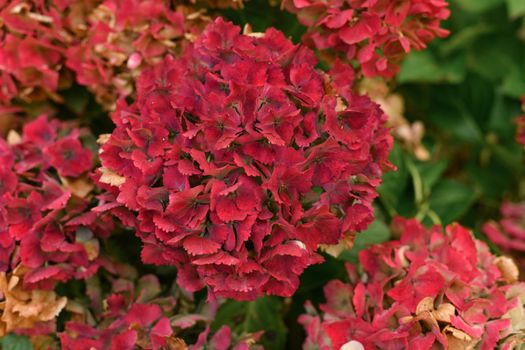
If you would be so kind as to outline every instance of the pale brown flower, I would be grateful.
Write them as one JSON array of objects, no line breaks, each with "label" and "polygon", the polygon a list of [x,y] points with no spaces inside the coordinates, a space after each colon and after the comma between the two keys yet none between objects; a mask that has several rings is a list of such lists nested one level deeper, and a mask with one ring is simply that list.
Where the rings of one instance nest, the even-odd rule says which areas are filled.
[{"label": "pale brown flower", "polygon": [[0,337],[14,330],[32,328],[36,323],[47,322],[53,323],[58,315],[65,306],[67,302],[67,297],[58,297],[54,291],[40,290],[25,290],[22,285],[21,281],[25,272],[23,268],[17,268],[11,273],[0,272],[0,311],[1,315],[0,320]]}]

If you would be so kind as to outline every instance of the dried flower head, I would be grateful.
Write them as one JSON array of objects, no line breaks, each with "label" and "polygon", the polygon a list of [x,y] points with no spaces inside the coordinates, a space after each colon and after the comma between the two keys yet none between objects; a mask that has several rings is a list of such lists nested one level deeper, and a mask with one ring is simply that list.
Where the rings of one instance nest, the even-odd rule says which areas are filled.
[{"label": "dried flower head", "polygon": [[65,306],[67,302],[67,298],[57,296],[53,291],[33,289],[29,290],[24,288],[22,284],[23,277],[28,270],[22,267],[18,267],[11,273],[0,272],[0,338],[12,331],[27,332],[35,334],[50,332],[55,330],[55,319]]}]

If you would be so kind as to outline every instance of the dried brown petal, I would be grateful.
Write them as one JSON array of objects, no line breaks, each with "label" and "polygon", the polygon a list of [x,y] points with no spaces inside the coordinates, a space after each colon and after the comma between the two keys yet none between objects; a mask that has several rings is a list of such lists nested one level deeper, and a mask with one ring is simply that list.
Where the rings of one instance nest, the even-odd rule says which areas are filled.
[{"label": "dried brown petal", "polygon": [[168,338],[167,341],[167,348],[170,350],[186,350],[189,348],[188,347],[183,339],[175,337],[171,336],[173,337]]},{"label": "dried brown petal", "polygon": [[463,341],[470,342],[473,340],[471,336],[464,332],[460,330],[449,325],[447,325],[442,332],[455,338]]},{"label": "dried brown petal", "polygon": [[[0,321],[0,334],[18,329],[27,328],[31,328],[35,323],[53,321],[65,306],[67,302],[67,297],[58,297],[53,291],[41,290],[24,290],[20,282],[22,276],[10,274],[9,276],[5,273],[0,273],[0,293],[3,297],[4,301],[0,305],[1,314]],[[15,269],[14,273],[25,271],[22,269]]]},{"label": "dried brown petal", "polygon": [[29,340],[30,340],[31,344],[32,344],[33,350],[45,350],[54,349],[53,345],[57,342],[55,340],[52,336],[44,335],[39,335],[35,336],[31,336]]},{"label": "dried brown petal", "polygon": [[104,144],[108,141],[111,136],[111,134],[100,134],[97,140],[97,142],[99,145],[103,145]]},{"label": "dried brown petal", "polygon": [[345,234],[345,235],[338,243],[333,245],[329,245],[325,244],[319,245],[319,248],[326,253],[336,258],[345,250],[348,250],[352,248],[355,240],[355,234]]},{"label": "dried brown petal", "polygon": [[431,297],[425,297],[419,302],[416,308],[416,315],[419,315],[424,312],[430,312],[434,310],[434,299]]},{"label": "dried brown petal", "polygon": [[7,143],[10,145],[14,145],[19,144],[22,140],[22,139],[19,133],[14,130],[10,130],[7,136]]},{"label": "dried brown petal", "polygon": [[447,339],[448,347],[449,350],[473,350],[477,342],[475,341],[469,341],[460,339],[455,337],[451,335],[447,335]]},{"label": "dried brown petal", "polygon": [[455,308],[452,304],[448,303],[443,303],[438,306],[437,310],[432,311],[432,313],[436,320],[440,322],[444,322],[449,323],[451,322],[451,318],[455,313]]},{"label": "dried brown petal", "polygon": [[515,262],[510,258],[505,256],[501,256],[494,259],[494,263],[501,273],[506,282],[513,283],[517,281],[519,277],[519,270]]},{"label": "dried brown petal", "polygon": [[102,167],[100,169],[101,174],[102,174],[99,181],[102,183],[108,184],[114,186],[118,186],[122,185],[125,181],[125,178],[106,168]]},{"label": "dried brown petal", "polygon": [[91,181],[86,177],[81,177],[73,179],[73,178],[60,177],[63,187],[70,190],[75,196],[82,198],[86,198],[91,192],[95,187],[92,181]]}]

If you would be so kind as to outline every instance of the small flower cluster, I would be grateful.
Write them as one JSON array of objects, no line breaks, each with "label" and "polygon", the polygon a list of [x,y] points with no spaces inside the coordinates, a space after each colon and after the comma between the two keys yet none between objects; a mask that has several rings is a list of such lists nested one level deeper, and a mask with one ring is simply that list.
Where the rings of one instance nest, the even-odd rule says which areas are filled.
[{"label": "small flower cluster", "polygon": [[178,53],[181,47],[191,40],[207,20],[202,11],[180,4],[173,10],[169,1],[145,0],[99,0],[87,1],[81,0],[61,1],[55,0],[46,2],[17,0],[0,2],[0,20],[3,26],[0,41],[0,66],[2,86],[0,90],[0,103],[7,104],[16,98],[29,102],[49,98],[59,101],[63,99],[56,93],[59,88],[69,86],[73,79],[93,92],[100,103],[108,108],[112,108],[118,96],[132,93],[133,81],[143,68],[160,61],[166,53]]},{"label": "small flower cluster", "polygon": [[[209,304],[197,313],[190,307],[179,303],[184,300],[173,295],[161,296],[161,284],[154,275],[145,275],[139,278],[125,278],[126,272],[119,271],[120,277],[112,281],[111,293],[102,300],[102,289],[88,285],[91,307],[87,308],[80,303],[71,303],[69,309],[73,318],[66,323],[64,332],[58,334],[60,341],[60,349],[68,350],[115,349],[121,350],[148,349],[156,350],[163,349],[184,350],[182,349],[196,350],[206,348],[220,350],[256,350],[261,348],[255,344],[260,334],[233,334],[229,326],[224,326],[211,336],[209,324],[213,319],[217,305]],[[99,318],[96,323],[89,315],[91,311],[96,311]],[[190,338],[196,337],[188,347],[185,339]]]},{"label": "small flower cluster", "polygon": [[46,334],[56,331],[56,318],[66,305],[67,298],[57,296],[54,291],[33,289],[30,290],[24,289],[22,282],[24,275],[28,270],[20,266],[11,273],[0,272],[0,339],[8,333],[13,331],[30,333],[34,335]]},{"label": "small flower cluster", "polygon": [[104,0],[93,10],[87,19],[87,25],[81,39],[69,46],[66,51],[66,66],[74,72],[78,83],[86,86],[94,93],[101,104],[113,107],[116,100],[119,96],[125,96],[133,93],[133,82],[142,70],[158,62],[168,53],[174,54],[180,52],[181,48],[193,38],[198,31],[197,24],[201,25],[207,21],[200,11],[191,13],[192,9],[180,6],[175,10],[170,9],[170,1],[146,0]]},{"label": "small flower cluster", "polygon": [[504,202],[500,208],[501,218],[498,222],[494,221],[490,221],[484,224],[483,231],[492,242],[504,251],[514,256],[520,264],[520,265],[525,267],[525,202],[518,203]]},{"label": "small flower cluster", "polygon": [[47,98],[60,99],[56,93],[60,83],[60,71],[63,65],[65,51],[62,44],[66,39],[66,33],[63,29],[59,12],[60,8],[51,7],[47,8],[43,2],[14,0],[16,1],[0,1],[0,20],[2,27],[0,34],[0,76],[2,84],[0,90],[0,102],[4,105],[9,103],[12,99],[17,98],[28,102]]},{"label": "small flower cluster", "polygon": [[399,71],[399,64],[411,49],[421,50],[436,37],[445,37],[449,32],[440,27],[442,21],[449,17],[448,3],[444,0],[406,0],[390,1],[338,0],[332,1],[310,0],[283,0],[283,6],[291,12],[296,13],[300,22],[309,28],[303,40],[311,46],[321,51],[330,61],[336,56],[350,62],[355,62],[360,64],[363,75],[367,77],[380,76],[391,78]]},{"label": "small flower cluster", "polygon": [[318,314],[311,304],[307,304],[308,312],[300,318],[308,334],[304,349],[374,349],[432,349],[440,347],[447,349],[510,349],[524,341],[525,284],[516,282],[518,273],[517,268],[510,258],[493,256],[484,243],[474,239],[470,232],[457,224],[448,225],[444,232],[441,227],[425,228],[415,220],[396,218],[393,223],[394,230],[402,233],[399,240],[377,245],[360,252],[359,259],[364,272],[360,278],[352,266],[348,266],[350,284],[336,280],[329,282],[325,287],[326,304],[321,305],[322,316]]},{"label": "small flower cluster", "polygon": [[264,34],[241,35],[239,28],[218,18],[178,59],[167,58],[160,64],[142,74],[138,80],[136,101],[130,105],[121,100],[113,117],[116,128],[101,148],[100,183],[116,196],[97,210],[101,211],[118,206],[127,208],[135,216],[124,221],[134,223],[144,244],[142,258],[145,263],[177,265],[179,285],[193,291],[208,285],[214,295],[250,300],[264,293],[289,296],[296,290],[303,268],[321,260],[315,252],[319,243],[334,244],[346,233],[364,229],[373,218],[372,202],[383,170],[391,166],[387,159],[393,141],[383,125],[385,116],[377,105],[366,97],[353,95],[345,81],[345,72],[332,71],[333,79],[315,70],[316,61],[313,52],[303,47],[295,46],[278,31],[271,29]]},{"label": "small flower cluster", "polygon": [[80,140],[83,135],[81,131],[57,120],[48,120],[47,116],[43,115],[24,126],[22,135],[12,131],[6,140],[0,138],[0,271],[8,271],[21,264],[25,268],[31,270],[24,274],[24,284],[49,289],[58,281],[66,281],[72,278],[85,278],[95,273],[99,265],[99,238],[107,236],[113,227],[111,217],[99,217],[89,209],[93,206],[91,193],[95,185],[86,177],[92,168],[92,152],[83,146]]}]

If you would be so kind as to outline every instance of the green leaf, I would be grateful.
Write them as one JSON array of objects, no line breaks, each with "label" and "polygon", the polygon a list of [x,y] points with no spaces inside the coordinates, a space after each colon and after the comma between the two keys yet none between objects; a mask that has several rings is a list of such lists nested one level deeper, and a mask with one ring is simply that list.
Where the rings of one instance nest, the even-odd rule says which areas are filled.
[{"label": "green leaf", "polygon": [[513,121],[514,118],[521,113],[520,104],[517,100],[510,99],[500,91],[495,94],[493,106],[487,128],[497,133],[504,139],[509,140],[514,144],[515,128]]},{"label": "green leaf", "polygon": [[416,164],[416,166],[421,178],[423,186],[423,190],[425,194],[430,193],[431,189],[440,179],[447,167],[448,163],[446,160],[441,160],[434,162],[421,162]]},{"label": "green leaf", "polygon": [[81,114],[86,110],[89,100],[90,96],[88,92],[85,88],[75,85],[69,89],[61,92],[64,99],[64,105],[70,110],[77,114]]},{"label": "green leaf", "polygon": [[507,5],[509,14],[509,17],[514,18],[525,15],[525,1],[521,0],[506,0]]},{"label": "green leaf", "polygon": [[[491,9],[503,3],[503,0],[456,0],[457,3],[464,9],[471,12],[477,13],[481,13]],[[517,0],[520,1],[522,0]]]},{"label": "green leaf", "polygon": [[276,297],[266,296],[251,302],[241,302],[229,300],[221,306],[212,325],[212,329],[217,330],[223,325],[229,325],[235,333],[239,335],[253,332],[264,331],[261,341],[265,348],[278,350],[285,348],[286,336],[286,327],[282,319],[282,300]]},{"label": "green leaf", "polygon": [[518,99],[525,94],[525,76],[520,70],[516,69],[506,76],[501,87],[501,92],[507,96],[512,97]]},{"label": "green leaf", "polygon": [[523,61],[523,42],[516,37],[515,32],[512,28],[508,28],[502,27],[500,32],[483,36],[472,45],[472,48],[467,51],[468,56],[469,68],[486,78],[494,81],[498,81],[506,77],[511,74],[515,74],[519,71]]},{"label": "green leaf", "polygon": [[430,199],[430,206],[439,217],[443,224],[448,224],[460,218],[470,207],[476,198],[476,194],[472,189],[457,181],[448,179],[440,182],[433,188]]},{"label": "green leaf", "polygon": [[465,28],[455,33],[446,41],[441,44],[438,48],[440,53],[446,56],[454,52],[459,50],[463,50],[467,49],[467,46],[482,35],[492,32],[495,28],[489,25],[478,23],[478,24],[471,26]]},{"label": "green leaf", "polygon": [[466,111],[462,110],[462,108],[456,107],[457,108],[442,106],[436,106],[436,108],[428,112],[428,118],[450,137],[452,137],[458,140],[471,143],[478,143],[483,142],[483,133],[472,116]]},{"label": "green leaf", "polygon": [[5,336],[0,340],[1,349],[4,350],[33,350],[32,344],[30,343],[29,339],[25,336],[21,336],[13,334],[9,334]]},{"label": "green leaf", "polygon": [[438,59],[432,55],[431,51],[422,51],[420,52],[411,52],[403,63],[398,78],[399,83],[412,83],[416,82],[437,83],[445,82],[454,83],[458,83],[463,80],[466,72],[466,61],[465,56],[461,53],[447,59],[446,65],[438,61]]},{"label": "green leaf", "polygon": [[402,195],[406,187],[408,178],[408,174],[405,163],[405,155],[401,146],[396,142],[390,154],[389,160],[397,167],[397,170],[384,174],[382,179],[382,183],[378,189],[382,203],[387,207],[389,211],[393,211],[398,205]]},{"label": "green leaf", "polygon": [[341,254],[339,258],[343,260],[351,262],[355,264],[358,262],[358,254],[360,250],[366,249],[375,244],[379,244],[387,241],[390,239],[391,235],[390,231],[387,225],[376,216],[375,221],[370,224],[367,230],[357,234],[353,247],[350,251],[345,251]]}]

